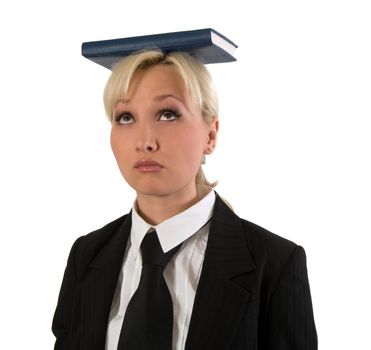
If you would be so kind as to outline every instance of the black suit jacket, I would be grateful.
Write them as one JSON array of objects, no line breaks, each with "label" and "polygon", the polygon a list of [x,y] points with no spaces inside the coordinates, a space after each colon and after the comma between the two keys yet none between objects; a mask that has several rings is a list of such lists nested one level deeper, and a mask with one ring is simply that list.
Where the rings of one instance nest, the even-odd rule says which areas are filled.
[{"label": "black suit jacket", "polygon": [[[317,339],[306,267],[306,258],[303,248],[241,218],[234,214],[217,195],[203,266],[195,298],[186,344],[185,350],[238,350],[317,350]],[[104,350],[107,325],[114,291],[122,264],[126,244],[131,228],[131,215],[127,214],[102,228],[78,239],[74,244],[70,252],[54,317],[52,329],[56,337],[55,350]]]}]

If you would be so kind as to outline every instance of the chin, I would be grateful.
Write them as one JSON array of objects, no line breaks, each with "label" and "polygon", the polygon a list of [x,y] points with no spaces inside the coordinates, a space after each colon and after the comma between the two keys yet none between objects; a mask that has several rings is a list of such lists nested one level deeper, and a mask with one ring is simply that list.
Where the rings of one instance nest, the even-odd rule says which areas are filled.
[{"label": "chin", "polygon": [[163,183],[162,187],[161,185],[156,186],[156,185],[152,183],[152,184],[144,186],[132,186],[139,196],[140,195],[148,196],[161,197],[166,197],[171,195],[178,194],[184,191],[184,187],[177,187],[179,186],[169,187],[166,183],[165,187]]},{"label": "chin", "polygon": [[164,184],[157,184],[153,181],[149,182],[151,183],[141,184],[132,184],[131,187],[139,194],[147,196],[166,196],[172,193],[173,191],[168,185]]},{"label": "chin", "polygon": [[150,189],[135,189],[137,195],[147,196],[160,197],[165,197],[173,193],[173,192],[168,190]]},{"label": "chin", "polygon": [[190,183],[194,183],[194,179],[179,178],[175,179],[167,179],[153,178],[146,177],[148,178],[132,177],[129,182],[127,178],[128,184],[136,191],[138,195],[150,196],[165,197],[171,195],[189,192],[194,192],[190,185]]}]

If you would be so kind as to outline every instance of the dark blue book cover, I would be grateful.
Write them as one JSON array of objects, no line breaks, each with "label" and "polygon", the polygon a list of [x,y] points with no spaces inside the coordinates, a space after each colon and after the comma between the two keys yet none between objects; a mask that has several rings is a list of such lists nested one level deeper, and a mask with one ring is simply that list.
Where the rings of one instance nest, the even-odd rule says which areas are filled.
[{"label": "dark blue book cover", "polygon": [[203,29],[139,36],[119,39],[85,42],[82,45],[82,55],[87,58],[109,69],[118,61],[122,58],[136,52],[151,49],[159,49],[166,53],[177,51],[185,51],[199,59],[203,64],[229,62],[236,61],[234,54],[237,45],[227,38],[211,28]]}]

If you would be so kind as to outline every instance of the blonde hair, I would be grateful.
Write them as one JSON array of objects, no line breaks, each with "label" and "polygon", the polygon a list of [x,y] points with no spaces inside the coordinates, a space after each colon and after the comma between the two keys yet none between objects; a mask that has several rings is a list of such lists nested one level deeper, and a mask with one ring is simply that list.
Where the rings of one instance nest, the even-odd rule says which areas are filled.
[{"label": "blonde hair", "polygon": [[[171,66],[182,78],[186,87],[194,101],[200,108],[205,122],[209,123],[214,122],[218,115],[218,98],[209,72],[205,66],[195,58],[187,53],[183,52],[164,53],[158,50],[149,50],[132,54],[121,60],[113,67],[111,75],[106,84],[104,91],[104,105],[107,117],[112,123],[114,109],[118,102],[124,99],[128,92],[129,87],[135,73],[138,71],[146,69],[152,66],[161,64]],[[199,198],[204,197],[217,183],[210,183],[206,178],[201,166],[196,175],[196,187]]]}]

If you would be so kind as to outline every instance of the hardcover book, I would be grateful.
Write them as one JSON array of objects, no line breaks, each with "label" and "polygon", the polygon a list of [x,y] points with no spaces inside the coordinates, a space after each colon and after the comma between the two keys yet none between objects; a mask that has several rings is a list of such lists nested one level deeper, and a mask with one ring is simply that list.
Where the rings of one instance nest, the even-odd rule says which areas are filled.
[{"label": "hardcover book", "polygon": [[157,34],[116,39],[97,41],[84,42],[82,45],[82,55],[87,58],[111,70],[115,63],[124,57],[136,52],[151,49],[158,49],[166,53],[177,51],[187,52],[197,58],[205,64],[214,63],[219,63],[237,61],[234,56],[237,45],[227,38],[213,29],[208,28],[204,29]]}]

